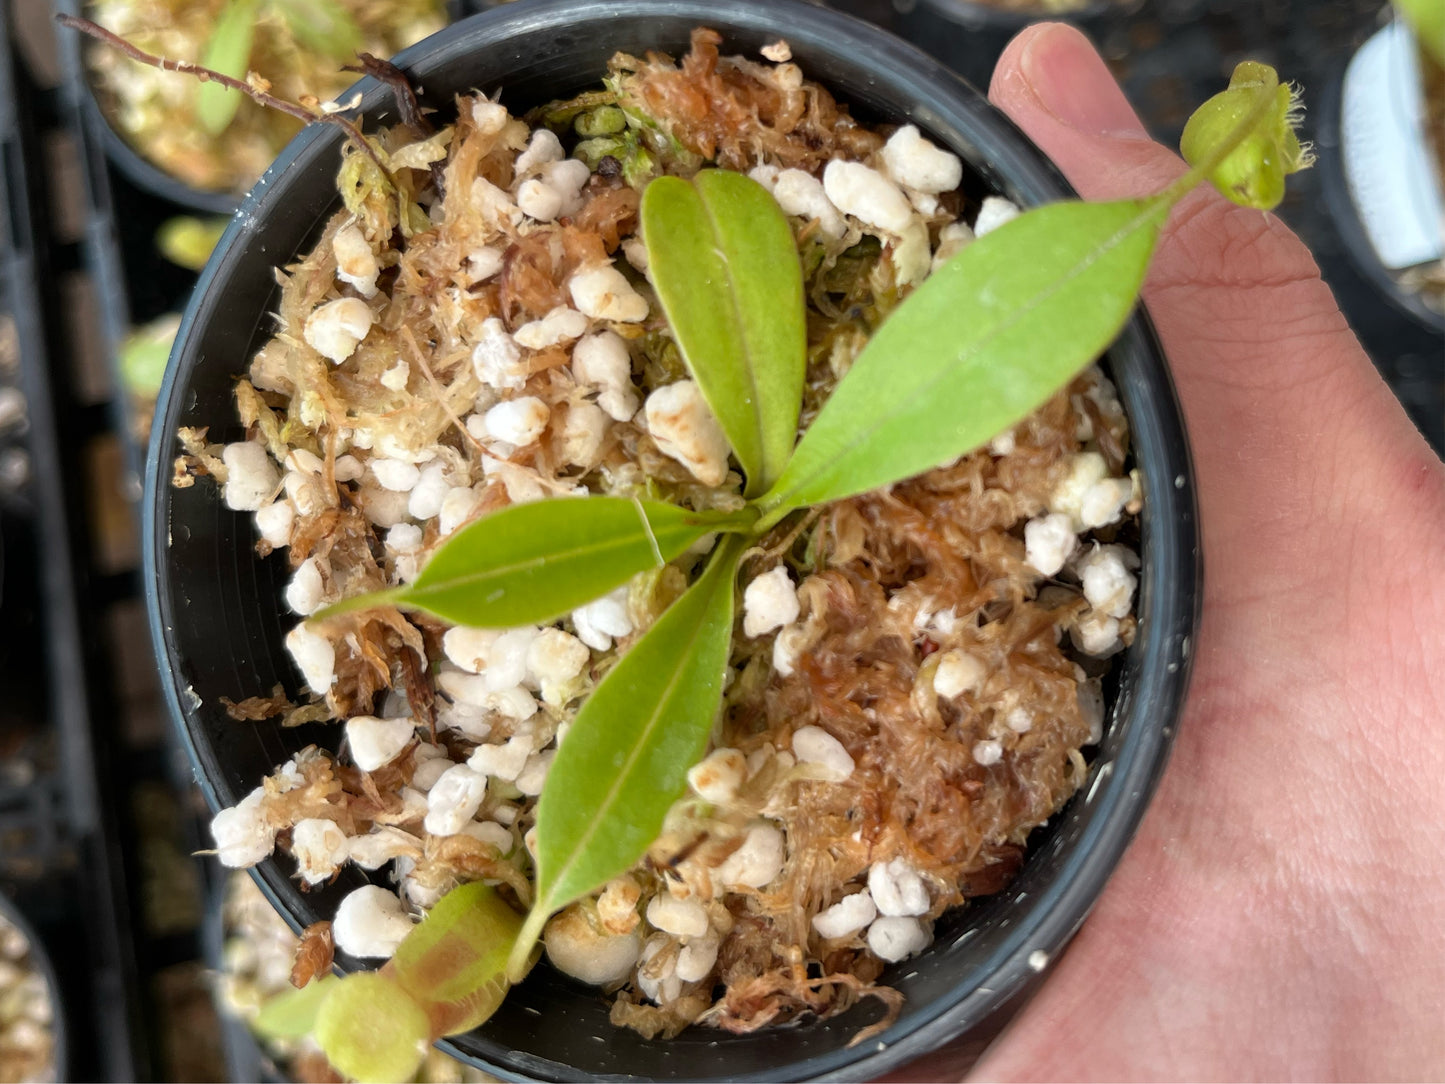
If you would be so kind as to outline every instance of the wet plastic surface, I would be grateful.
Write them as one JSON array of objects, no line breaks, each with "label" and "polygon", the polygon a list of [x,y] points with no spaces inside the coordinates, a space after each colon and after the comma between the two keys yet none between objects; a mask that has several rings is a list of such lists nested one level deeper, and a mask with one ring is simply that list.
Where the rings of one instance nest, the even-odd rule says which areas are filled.
[{"label": "wet plastic surface", "polygon": [[[695,1028],[670,1043],[650,1043],[610,1025],[603,997],[540,966],[484,1028],[455,1040],[455,1049],[503,1076],[540,1079],[798,1079],[875,1076],[956,1036],[995,1024],[994,1014],[1038,979],[1037,954],[1053,958],[1076,929],[1131,835],[1164,763],[1187,679],[1199,574],[1192,477],[1172,386],[1142,316],[1127,331],[1109,358],[1130,416],[1147,487],[1140,639],[1126,660],[1113,720],[1086,791],[1037,840],[1023,872],[1008,892],[940,921],[935,946],[886,975],[907,997],[901,1020],[879,1039],[849,1050],[848,1041],[878,1013],[866,1004],[838,1019],[736,1036]],[[218,699],[296,683],[281,641],[292,620],[279,599],[288,575],[282,557],[256,561],[249,517],[227,511],[210,484],[177,491],[168,485],[177,427],[208,424],[213,440],[239,439],[230,397],[232,379],[263,340],[276,294],[269,270],[306,248],[338,201],[332,183],[340,135],[322,128],[295,141],[239,210],[202,279],[177,340],[148,463],[144,532],[153,635],[171,671],[167,691],[213,808],[233,804],[288,755],[309,742],[335,738],[325,727],[239,726],[224,717]],[[985,101],[933,61],[855,20],[811,6],[629,0],[531,1],[457,26],[399,60],[440,109],[457,90],[503,88],[504,101],[517,110],[592,85],[616,48],[684,50],[692,27],[705,22],[723,32],[728,50],[748,52],[784,34],[804,71],[826,83],[865,117],[907,117],[962,153],[987,187],[1030,205],[1066,191],[1053,169]],[[322,893],[301,894],[285,860],[270,860],[257,870],[264,887],[298,928],[331,913],[338,898],[361,878],[355,871]],[[368,81],[364,106],[373,123],[387,123],[391,103]]]}]

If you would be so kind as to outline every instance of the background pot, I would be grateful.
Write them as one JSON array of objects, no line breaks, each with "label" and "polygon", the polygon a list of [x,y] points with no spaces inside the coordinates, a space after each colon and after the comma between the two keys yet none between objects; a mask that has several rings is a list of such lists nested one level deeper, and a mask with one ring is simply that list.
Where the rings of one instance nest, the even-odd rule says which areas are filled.
[{"label": "background pot", "polygon": [[[81,62],[76,70],[81,86],[80,100],[86,115],[86,122],[101,144],[108,160],[135,186],[144,192],[186,209],[204,214],[224,215],[232,213],[242,201],[235,191],[206,189],[190,185],[162,169],[142,154],[115,128],[102,105],[103,93],[94,85],[89,67],[84,62],[84,57],[94,45],[88,39],[81,47]],[[93,16],[84,0],[57,0],[56,9],[73,15]],[[464,0],[445,0],[447,22],[452,22],[461,17]]]},{"label": "background pot", "polygon": [[1072,10],[1050,13],[1042,2],[1033,10],[1010,10],[974,0],[893,0],[899,32],[979,88],[986,88],[997,58],[1012,38],[1028,24],[1042,20],[1065,21],[1080,27],[1096,42],[1107,40],[1109,30],[1120,24],[1143,4],[1145,0],[1085,0]]},{"label": "background pot", "polygon": [[44,944],[26,918],[9,898],[0,894],[0,921],[19,931],[28,944],[27,966],[33,972],[39,974],[44,984],[50,1007],[50,1029],[52,1051],[51,1072],[44,1079],[62,1081],[69,1080],[66,1018],[55,971]]},{"label": "background pot", "polygon": [[[985,1036],[1031,987],[1078,927],[1134,831],[1164,766],[1185,691],[1197,616],[1199,564],[1192,477],[1185,435],[1169,375],[1145,315],[1138,314],[1110,353],[1109,363],[1131,422],[1145,490],[1138,640],[1121,662],[1107,733],[1084,792],[1036,836],[1024,868],[1008,891],[939,921],[933,947],[884,974],[907,998],[901,1018],[886,1033],[854,1048],[847,1043],[878,1014],[867,1002],[842,1017],[739,1037],[696,1028],[670,1042],[647,1042],[608,1023],[604,997],[540,966],[483,1028],[453,1041],[456,1050],[504,1076],[545,1080],[631,1077],[666,1080],[864,1078],[882,1073],[957,1036]],[[155,647],[166,668],[165,692],[211,807],[232,805],[293,752],[309,742],[335,743],[335,728],[312,726],[289,730],[229,721],[218,702],[297,683],[281,641],[292,620],[280,598],[289,576],[282,557],[255,560],[250,515],[229,512],[208,483],[177,491],[169,486],[177,427],[207,425],[215,441],[241,438],[231,401],[232,380],[268,336],[277,293],[271,270],[309,247],[339,202],[332,184],[341,136],[333,128],[315,127],[293,141],[241,207],[203,274],[182,325],[158,407],[147,470],[144,572]],[[909,118],[966,158],[975,194],[993,189],[1027,206],[1057,198],[1069,191],[1057,173],[1008,121],[936,61],[858,20],[793,0],[529,0],[460,22],[396,58],[441,110],[458,91],[500,90],[514,111],[593,85],[616,49],[685,51],[692,27],[708,24],[723,33],[725,51],[747,53],[784,36],[807,74],[829,86],[865,120]],[[325,892],[301,893],[283,856],[255,870],[263,888],[296,928],[326,916],[362,876],[353,869]],[[395,110],[382,89],[368,79],[359,84],[369,119],[394,124]]]}]

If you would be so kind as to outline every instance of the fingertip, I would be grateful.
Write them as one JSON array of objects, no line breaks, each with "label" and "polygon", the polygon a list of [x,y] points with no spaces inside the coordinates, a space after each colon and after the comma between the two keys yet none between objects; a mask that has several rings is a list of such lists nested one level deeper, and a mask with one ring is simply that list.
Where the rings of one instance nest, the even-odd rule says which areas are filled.
[{"label": "fingertip", "polygon": [[1007,111],[1007,106],[1017,100],[1022,92],[1033,105],[1037,103],[1021,70],[1022,57],[1034,39],[1066,24],[1039,22],[1026,27],[1011,39],[996,63],[987,93],[990,101]]},{"label": "fingertip", "polygon": [[1054,122],[1085,135],[1125,139],[1148,140],[1147,131],[1096,48],[1083,32],[1065,23],[1039,23],[1025,29],[1009,44],[996,67],[989,94],[1004,109],[1040,110]]}]

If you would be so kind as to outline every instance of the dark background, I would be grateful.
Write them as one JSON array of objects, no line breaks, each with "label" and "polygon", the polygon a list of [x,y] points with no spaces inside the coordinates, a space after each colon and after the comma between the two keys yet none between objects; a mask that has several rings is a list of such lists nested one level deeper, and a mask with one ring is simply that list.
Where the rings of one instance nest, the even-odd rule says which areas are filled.
[{"label": "dark background", "polygon": [[[69,1024],[69,1075],[75,1079],[219,1080],[244,1069],[226,1068],[220,1027],[211,1006],[202,933],[215,869],[189,856],[201,846],[204,814],[163,716],[138,588],[135,505],[140,493],[134,411],[115,388],[113,348],[127,327],[183,307],[194,276],[162,260],[152,245],[156,227],[179,211],[105,164],[96,130],[84,130],[85,96],[52,33],[50,0],[0,0],[0,391],[19,389],[26,405],[20,416],[0,410],[0,889],[20,904],[55,961]],[[1367,252],[1342,192],[1334,131],[1340,78],[1349,56],[1388,16],[1379,0],[1149,0],[1076,18],[1093,37],[1157,138],[1174,145],[1190,109],[1221,88],[1236,62],[1247,57],[1266,61],[1302,85],[1308,109],[1303,134],[1320,153],[1316,168],[1292,179],[1281,216],[1304,237],[1367,351],[1434,447],[1445,448],[1445,341],[1439,328],[1412,314]],[[842,0],[835,4],[914,40],[983,88],[994,59],[1022,21],[974,10],[966,23],[950,0]]]}]

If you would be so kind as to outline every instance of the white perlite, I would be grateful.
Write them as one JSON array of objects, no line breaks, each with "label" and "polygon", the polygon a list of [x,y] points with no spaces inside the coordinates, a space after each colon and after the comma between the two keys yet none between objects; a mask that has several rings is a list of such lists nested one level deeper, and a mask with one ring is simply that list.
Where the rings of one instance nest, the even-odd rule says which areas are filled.
[{"label": "white perlite", "polygon": [[521,359],[521,351],[517,343],[507,331],[504,322],[496,317],[490,317],[483,321],[472,354],[472,364],[477,378],[496,390],[514,390],[523,387],[526,381],[526,368]]},{"label": "white perlite", "polygon": [[932,195],[952,190],[958,186],[962,178],[962,165],[958,156],[939,148],[921,135],[915,125],[905,125],[897,130],[888,140],[880,154],[890,177],[904,187]]},{"label": "white perlite", "polygon": [[1044,576],[1054,576],[1061,570],[1077,544],[1069,516],[1056,512],[1027,522],[1024,532],[1027,563]]},{"label": "white perlite", "polygon": [[974,236],[982,237],[1019,216],[1021,212],[1017,205],[1002,197],[988,196],[983,201],[973,227]]},{"label": "white perlite", "polygon": [[314,349],[335,364],[340,364],[348,359],[373,326],[374,314],[366,302],[358,298],[342,298],[321,305],[308,316],[303,326],[303,338]]},{"label": "white perlite", "polygon": [[424,821],[424,829],[433,835],[444,836],[457,834],[473,818],[485,795],[487,778],[465,765],[455,765],[439,778],[426,796],[427,810]]},{"label": "white perlite", "polygon": [[644,410],[646,426],[661,452],[680,463],[705,485],[718,486],[726,480],[729,445],[720,425],[707,404],[698,385],[693,380],[682,380],[655,390],[647,399]]},{"label": "white perlite", "polygon": [[861,163],[832,160],[824,169],[823,183],[827,197],[839,210],[856,218],[868,225],[896,235],[902,234],[912,220],[914,214],[911,204],[899,187],[879,172]]},{"label": "white perlite", "polygon": [[292,629],[286,636],[284,642],[287,649],[310,690],[319,695],[326,695],[335,680],[335,650],[330,641],[308,629],[305,624],[301,624]]},{"label": "white perlite", "polygon": [[795,731],[792,737],[792,751],[798,762],[811,767],[815,775],[827,781],[840,782],[850,777],[856,765],[853,759],[839,740],[821,728],[814,726],[805,726]]},{"label": "white perlite", "polygon": [[844,898],[813,917],[812,924],[817,933],[826,940],[847,937],[869,925],[877,915],[877,908],[868,889],[844,897]]},{"label": "white perlite", "polygon": [[414,721],[408,717],[382,719],[371,716],[357,716],[346,722],[346,736],[354,763],[365,772],[375,771],[399,755],[414,737]]},{"label": "white perlite", "polygon": [[263,443],[259,441],[245,441],[227,445],[222,452],[222,460],[227,469],[227,479],[224,489],[224,499],[228,508],[240,511],[258,511],[269,501],[280,483],[280,473],[270,458]]},{"label": "white perlite", "polygon": [[332,926],[336,947],[346,954],[362,958],[391,958],[400,943],[412,929],[412,923],[396,894],[374,885],[366,885],[348,894],[338,907]]},{"label": "white perlite", "polygon": [[846,231],[846,223],[842,215],[827,195],[823,183],[811,174],[799,169],[787,169],[776,174],[770,189],[784,213],[818,222],[821,231],[829,237],[841,237]]},{"label": "white perlite", "polygon": [[799,616],[800,606],[795,587],[785,566],[781,565],[754,578],[744,591],[744,634],[751,639],[794,622]]},{"label": "white perlite", "polygon": [[1138,563],[1133,553],[1120,545],[1096,545],[1075,561],[1074,570],[1080,577],[1085,598],[1095,610],[1112,618],[1123,618],[1129,614],[1137,581],[1128,569]]},{"label": "white perlite", "polygon": [[621,272],[610,265],[589,268],[574,274],[568,282],[569,295],[580,312],[592,318],[619,322],[640,322],[648,316],[648,301],[636,291]]},{"label": "white perlite", "polygon": [[785,841],[782,831],[770,824],[754,825],[749,829],[741,846],[728,857],[716,870],[714,875],[718,883],[728,887],[741,886],[760,888],[766,886],[781,872],[785,855]]},{"label": "white perlite", "polygon": [[640,938],[636,929],[616,935],[595,929],[582,907],[575,903],[550,920],[545,929],[544,942],[549,961],[565,974],[592,985],[605,986],[628,977],[637,963],[641,950]]},{"label": "white perlite", "polygon": [[540,399],[532,395],[496,404],[487,411],[484,417],[485,430],[489,437],[516,447],[521,447],[533,443],[545,432],[550,414],[549,407]]},{"label": "white perlite", "polygon": [[735,798],[747,774],[747,760],[739,750],[728,748],[721,748],[713,751],[704,760],[690,768],[687,774],[688,783],[697,794],[706,801],[716,804],[724,804]]},{"label": "white perlite", "polygon": [[337,277],[355,287],[366,298],[372,298],[377,292],[377,280],[380,268],[377,259],[359,226],[353,221],[341,227],[333,237],[332,247],[337,266]]},{"label": "white perlite", "polygon": [[664,892],[651,899],[646,910],[647,921],[656,928],[679,937],[701,937],[708,932],[708,920],[707,911],[701,903],[691,899],[683,900],[677,899]]},{"label": "white perlite", "polygon": [[869,928],[867,938],[868,946],[877,956],[889,962],[898,962],[927,947],[931,941],[928,932],[917,918],[886,916],[877,918]]},{"label": "white perlite", "polygon": [[983,664],[974,656],[958,649],[953,649],[941,654],[933,679],[933,686],[936,694],[945,699],[953,699],[968,691],[975,691],[980,687],[985,674]]},{"label": "white perlite", "polygon": [[210,830],[216,844],[217,856],[221,863],[229,868],[242,868],[252,866],[269,856],[274,846],[277,828],[268,824],[261,806],[265,791],[259,786],[235,806],[222,810],[212,818]]},{"label": "white perlite", "polygon": [[302,878],[309,884],[315,885],[329,878],[349,856],[348,838],[332,820],[308,818],[297,822],[292,829],[292,853]]},{"label": "white perlite", "polygon": [[887,916],[914,916],[926,914],[930,906],[930,899],[926,884],[918,872],[901,855],[886,863],[876,864],[870,869],[868,883],[872,899],[880,914]]}]

